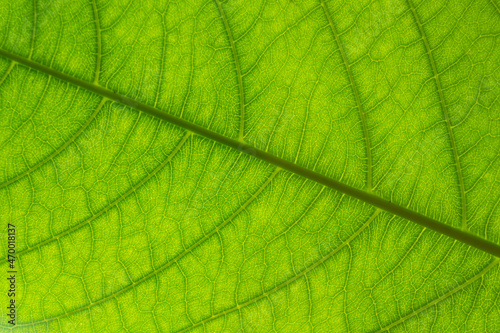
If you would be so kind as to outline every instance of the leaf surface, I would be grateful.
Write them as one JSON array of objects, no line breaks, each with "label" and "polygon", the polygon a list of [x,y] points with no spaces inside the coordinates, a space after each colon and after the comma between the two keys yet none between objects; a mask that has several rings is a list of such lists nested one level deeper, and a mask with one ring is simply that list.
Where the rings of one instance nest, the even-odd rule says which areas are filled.
[{"label": "leaf surface", "polygon": [[[16,225],[18,322],[14,330],[30,332],[76,331],[213,332],[380,331],[498,331],[500,327],[498,250],[500,246],[500,71],[500,10],[495,0],[473,1],[266,1],[218,0],[187,2],[57,1],[0,1],[0,220]],[[3,313],[2,329],[11,329]],[[0,249],[3,259],[8,255],[6,245]],[[0,298],[3,305],[9,301],[5,292]]]}]

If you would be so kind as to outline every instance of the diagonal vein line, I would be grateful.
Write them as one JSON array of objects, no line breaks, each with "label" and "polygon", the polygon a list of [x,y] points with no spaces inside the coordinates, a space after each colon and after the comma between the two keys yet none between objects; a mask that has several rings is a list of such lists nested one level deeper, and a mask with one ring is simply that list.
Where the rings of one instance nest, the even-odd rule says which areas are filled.
[{"label": "diagonal vein line", "polygon": [[4,84],[3,83],[9,75],[17,63],[18,62],[12,61],[4,74],[0,79],[0,85]]},{"label": "diagonal vein line", "polygon": [[120,103],[125,104],[194,133],[232,148],[279,167],[345,194],[420,225],[496,256],[500,258],[500,245],[463,230],[458,229],[409,209],[398,205],[373,194],[350,186],[308,169],[258,149],[250,145],[225,136],[140,102],[121,95],[110,90],[65,74],[51,68],[16,55],[4,50],[0,49],[0,55],[59,79],[76,85]]},{"label": "diagonal vein line", "polygon": [[0,189],[6,187],[27,175],[40,167],[52,159],[60,153],[69,145],[74,142],[79,135],[89,126],[92,121],[100,111],[105,103],[108,99],[104,97],[91,115],[86,121],[82,127],[70,138],[67,141],[51,154],[42,160],[15,177],[1,184],[0,185]]},{"label": "diagonal vein line", "polygon": [[243,85],[241,67],[238,54],[236,49],[235,42],[233,35],[229,26],[228,21],[220,0],[215,0],[220,14],[222,19],[224,23],[225,28],[231,47],[236,69],[237,75],[239,92],[240,106],[240,119],[239,140],[243,142],[244,134],[245,112],[245,101]]},{"label": "diagonal vein line", "polygon": [[424,306],[389,325],[376,332],[381,332],[386,331],[415,316],[429,308],[435,305],[454,294],[460,291],[468,286],[477,280],[482,277],[495,266],[499,263],[500,259],[494,259],[488,266],[475,276],[471,279],[459,286],[453,289],[432,301]]},{"label": "diagonal vein line", "polygon": [[245,302],[214,315],[203,320],[189,327],[187,327],[177,332],[178,333],[183,333],[207,322],[215,319],[237,310],[255,303],[264,298],[265,298],[287,286],[312,271],[316,268],[324,263],[352,241],[365,229],[366,229],[379,214],[382,210],[377,209],[367,221],[354,233],[345,241],[340,245],[299,273],[283,282],[277,286],[265,292],[260,295]]},{"label": "diagonal vein line", "polygon": [[462,229],[467,231],[467,207],[464,182],[463,179],[462,170],[453,132],[448,110],[444,97],[442,86],[439,74],[437,70],[436,63],[429,42],[422,24],[414,6],[411,0],[406,0],[410,8],[414,18],[418,26],[432,69],[436,83],[440,101],[452,149],[458,177],[460,196],[461,196],[462,212]]},{"label": "diagonal vein line", "polygon": [[[247,208],[249,204],[255,200],[260,194],[271,182],[282,169],[278,167],[274,171],[255,193],[244,203],[229,217],[223,222],[215,228],[175,257],[140,279],[130,284],[124,288],[97,301],[67,313],[42,321],[40,322],[48,322],[59,319],[84,310],[112,299],[144,282],[172,265],[177,263],[184,257],[221,230],[227,225],[238,215]],[[35,323],[28,323],[30,324],[16,325],[19,326],[25,326],[32,325]]]},{"label": "diagonal vein line", "polygon": [[359,111],[363,131],[365,139],[367,162],[367,190],[369,193],[372,189],[373,184],[372,177],[372,167],[371,144],[366,122],[366,117],[361,101],[359,94],[359,91],[355,82],[353,74],[344,48],[336,28],[331,17],[331,14],[324,0],[320,0],[325,14],[327,18],[333,34],[340,51],[346,70],[348,74],[351,87],[356,101],[357,107]]},{"label": "diagonal vein line", "polygon": [[24,254],[62,237],[76,230],[77,230],[90,223],[108,211],[130,195],[131,194],[155,175],[158,172],[167,164],[168,164],[192,134],[191,132],[187,132],[167,158],[159,165],[148,175],[111,203],[96,214],[72,227],[61,233],[45,240],[31,247],[29,247],[21,251],[17,252],[16,256],[20,256]]},{"label": "diagonal vein line", "polygon": [[500,7],[496,4],[495,0],[490,0],[490,1],[497,11],[499,14],[500,12]]}]

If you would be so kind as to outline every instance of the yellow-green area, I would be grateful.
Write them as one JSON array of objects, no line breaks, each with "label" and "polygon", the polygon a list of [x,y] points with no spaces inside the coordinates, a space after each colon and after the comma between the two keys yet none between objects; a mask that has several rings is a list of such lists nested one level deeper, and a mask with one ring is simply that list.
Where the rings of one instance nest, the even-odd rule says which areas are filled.
[{"label": "yellow-green area", "polygon": [[[361,1],[315,0],[202,0],[184,1],[60,0],[14,1],[0,0],[0,226],[2,230],[0,276],[0,331],[31,332],[433,332],[500,332],[500,245],[500,6],[496,0],[365,0]],[[8,223],[16,226],[16,326],[9,325],[6,308],[12,297],[8,296]]]}]

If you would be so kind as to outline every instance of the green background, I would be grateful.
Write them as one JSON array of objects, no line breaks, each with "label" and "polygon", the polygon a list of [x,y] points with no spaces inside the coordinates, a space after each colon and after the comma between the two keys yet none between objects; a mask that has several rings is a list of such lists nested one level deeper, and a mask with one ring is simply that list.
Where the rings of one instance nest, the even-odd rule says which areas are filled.
[{"label": "green background", "polygon": [[[0,117],[0,222],[16,224],[18,331],[33,332],[238,332],[355,332],[500,331],[500,259],[349,196],[134,108],[140,103],[268,153],[461,230],[500,245],[500,7],[496,0],[404,1],[324,1],[272,0],[146,1],[96,0],[14,1],[0,0]],[[128,98],[119,101],[111,99],[42,68],[50,69]],[[2,259],[7,255],[7,229],[0,250]],[[2,310],[1,330],[11,329]],[[0,290],[0,305],[9,303],[9,297]],[[13,61],[9,54],[19,56],[27,61]],[[9,270],[4,259],[0,272]]]}]

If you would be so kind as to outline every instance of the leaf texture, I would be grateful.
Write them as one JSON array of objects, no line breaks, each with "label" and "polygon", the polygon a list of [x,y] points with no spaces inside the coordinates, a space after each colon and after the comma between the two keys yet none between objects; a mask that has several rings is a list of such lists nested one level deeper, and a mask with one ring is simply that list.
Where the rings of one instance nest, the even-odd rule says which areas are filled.
[{"label": "leaf texture", "polygon": [[[498,250],[500,246],[500,6],[493,0],[470,1],[382,0],[349,2],[280,0],[266,1],[220,0],[198,1],[11,1],[0,0],[0,221],[16,224],[18,322],[13,328],[2,313],[1,330],[27,332],[259,332],[500,331],[500,275]],[[2,259],[7,257],[7,245],[0,248]],[[2,293],[0,304],[8,304],[7,293]]]}]

